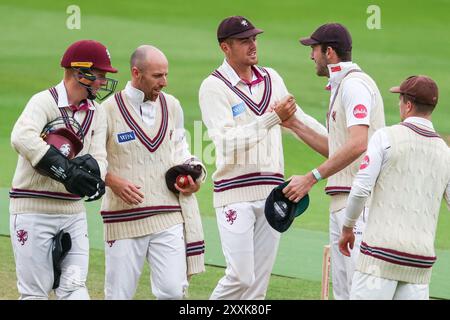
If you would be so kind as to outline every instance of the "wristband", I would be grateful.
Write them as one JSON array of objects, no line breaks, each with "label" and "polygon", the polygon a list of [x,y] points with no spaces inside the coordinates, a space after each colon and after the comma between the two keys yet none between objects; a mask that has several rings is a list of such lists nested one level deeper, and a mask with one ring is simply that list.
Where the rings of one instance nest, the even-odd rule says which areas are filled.
[{"label": "wristband", "polygon": [[318,181],[322,180],[322,178],[320,172],[316,169],[318,168],[315,168],[311,171],[315,179]]}]

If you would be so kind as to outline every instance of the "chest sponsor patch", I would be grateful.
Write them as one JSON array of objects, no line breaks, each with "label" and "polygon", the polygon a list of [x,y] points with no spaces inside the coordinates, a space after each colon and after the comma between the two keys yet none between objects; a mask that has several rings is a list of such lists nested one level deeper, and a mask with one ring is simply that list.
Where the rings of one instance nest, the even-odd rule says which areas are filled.
[{"label": "chest sponsor patch", "polygon": [[368,167],[370,163],[370,159],[368,155],[366,155],[363,159],[361,164],[359,168],[361,170],[362,170]]},{"label": "chest sponsor patch", "polygon": [[118,143],[123,143],[131,141],[136,139],[135,132],[133,131],[129,131],[131,132],[118,133],[117,135],[117,139]]},{"label": "chest sponsor patch", "polygon": [[356,118],[361,119],[367,117],[367,109],[364,105],[360,104],[359,104],[355,106],[353,110],[353,114]]},{"label": "chest sponsor patch", "polygon": [[233,117],[235,117],[244,112],[245,112],[245,106],[244,102],[240,102],[240,103],[233,106],[232,105],[232,109]]}]

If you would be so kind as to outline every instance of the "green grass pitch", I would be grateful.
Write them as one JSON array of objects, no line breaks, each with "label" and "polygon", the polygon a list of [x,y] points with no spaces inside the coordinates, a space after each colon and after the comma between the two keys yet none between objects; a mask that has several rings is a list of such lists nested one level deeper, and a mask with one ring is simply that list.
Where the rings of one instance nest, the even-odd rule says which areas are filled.
[{"label": "green grass pitch", "polygon": [[[198,91],[201,81],[224,60],[215,37],[217,25],[225,17],[231,15],[244,15],[265,32],[258,37],[258,52],[260,65],[273,67],[282,75],[288,88],[305,111],[323,123],[330,93],[325,91],[326,79],[315,76],[314,64],[310,59],[310,49],[299,45],[298,38],[309,35],[321,24],[328,22],[341,22],[349,28],[353,38],[353,60],[376,80],[384,99],[387,125],[398,123],[398,97],[388,92],[390,87],[398,84],[410,74],[427,74],[437,81],[440,89],[439,103],[433,117],[435,128],[448,141],[450,134],[450,99],[448,58],[450,54],[450,43],[447,24],[450,0],[410,1],[405,0],[393,1],[381,0],[374,3],[365,1],[295,0],[279,1],[261,0],[212,2],[205,0],[127,1],[61,1],[1,0],[0,5],[0,111],[0,154],[2,165],[0,172],[0,222],[7,221],[7,193],[14,172],[17,156],[10,146],[10,133],[13,125],[27,101],[33,94],[59,82],[63,73],[59,65],[62,54],[69,44],[80,39],[96,39],[106,44],[111,54],[113,66],[120,70],[115,76],[119,81],[118,89],[122,89],[129,78],[129,55],[139,44],[152,44],[162,49],[169,59],[169,85],[165,90],[180,100],[184,110],[186,127],[193,137],[195,121],[201,121],[198,99]],[[320,279],[312,280],[273,276],[267,297],[275,299],[317,299],[320,293]],[[296,220],[291,232],[300,234],[304,230],[326,234],[328,227],[328,200],[323,191],[324,183],[311,190],[311,204],[307,214]],[[323,159],[291,136],[284,135],[286,176],[304,173],[320,164]],[[13,259],[8,238],[0,238],[1,252],[10,258],[0,260],[0,299],[17,299]],[[206,274],[194,278],[190,291],[191,298],[206,299],[224,270],[209,265]],[[88,285],[94,298],[102,298],[103,272],[103,255],[102,250],[92,249]],[[436,248],[447,254],[450,250],[450,219],[447,210],[443,204],[437,231]],[[198,196],[202,215],[208,219],[214,216],[212,205],[212,184],[210,176]],[[81,11],[81,30],[71,30],[66,27],[67,6],[77,4]],[[380,7],[381,29],[369,30],[366,23],[370,15],[366,10],[371,3]],[[150,297],[147,272],[142,278],[136,298],[143,299]],[[431,285],[437,287],[450,282],[448,265]],[[202,157],[210,142],[205,140],[202,148],[193,148],[196,155]],[[300,266],[309,257],[298,255],[297,260]],[[450,291],[438,290],[440,296],[450,297]],[[0,232],[7,234],[8,225],[0,225]],[[209,174],[213,174],[214,166],[208,165]],[[293,256],[296,252],[280,252]],[[315,250],[321,255],[319,245]]]}]

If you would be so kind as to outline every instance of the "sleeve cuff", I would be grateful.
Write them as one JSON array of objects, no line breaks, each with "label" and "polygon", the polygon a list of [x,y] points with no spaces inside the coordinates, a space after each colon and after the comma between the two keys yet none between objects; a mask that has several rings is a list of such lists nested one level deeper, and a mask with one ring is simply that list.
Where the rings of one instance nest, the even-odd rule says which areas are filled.
[{"label": "sleeve cuff", "polygon": [[262,122],[263,126],[267,129],[269,129],[274,126],[281,123],[282,122],[276,112],[269,112],[271,113],[267,113],[262,116]]},{"label": "sleeve cuff", "polygon": [[355,225],[357,220],[351,219],[347,217],[345,217],[343,224],[345,227],[349,228],[353,228]]},{"label": "sleeve cuff", "polygon": [[199,254],[201,255],[188,256],[187,259],[187,275],[189,276],[205,272],[204,255],[205,254]]},{"label": "sleeve cuff", "polygon": [[353,194],[354,190],[353,189],[348,198],[345,212],[344,213],[344,226],[351,228],[355,226],[356,222],[364,209],[365,204],[367,199],[367,196],[361,197],[356,196]]}]

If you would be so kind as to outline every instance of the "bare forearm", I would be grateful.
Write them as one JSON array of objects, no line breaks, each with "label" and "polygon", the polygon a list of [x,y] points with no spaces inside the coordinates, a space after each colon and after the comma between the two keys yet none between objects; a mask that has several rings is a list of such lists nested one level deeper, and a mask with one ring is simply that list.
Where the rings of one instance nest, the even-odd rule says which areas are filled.
[{"label": "bare forearm", "polygon": [[322,178],[327,178],[336,173],[340,171],[352,163],[366,151],[366,144],[363,144],[359,141],[349,141],[340,149],[321,165],[318,168]]},{"label": "bare forearm", "polygon": [[108,172],[107,171],[105,178],[105,182],[106,186],[110,187],[115,184],[114,183],[114,182],[116,178],[116,176]]},{"label": "bare forearm", "polygon": [[327,158],[329,153],[328,144],[328,137],[325,136],[318,133],[304,124],[299,121],[294,121],[289,128],[291,130],[302,140],[307,144],[314,150],[322,155]]}]

